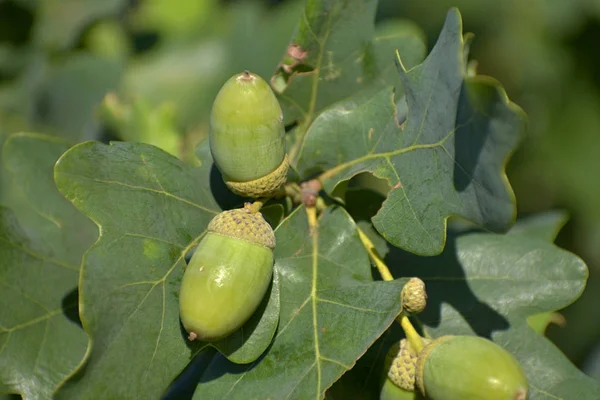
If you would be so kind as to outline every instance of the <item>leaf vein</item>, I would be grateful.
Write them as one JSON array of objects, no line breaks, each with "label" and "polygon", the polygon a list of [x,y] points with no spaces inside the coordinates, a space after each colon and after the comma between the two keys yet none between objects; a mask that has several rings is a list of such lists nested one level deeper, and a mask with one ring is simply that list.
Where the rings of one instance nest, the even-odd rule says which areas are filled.
[{"label": "leaf vein", "polygon": [[63,262],[50,258],[46,257],[35,252],[31,250],[17,244],[9,240],[0,237],[0,241],[2,241],[19,250],[33,257],[42,261],[46,261],[57,266],[77,272],[79,271],[79,268],[75,267]]},{"label": "leaf vein", "polygon": [[335,305],[342,307],[351,309],[367,313],[384,314],[388,314],[385,312],[383,312],[371,309],[363,308],[341,303],[335,301],[322,298],[317,298],[318,301]]},{"label": "leaf vein", "polygon": [[319,250],[318,241],[318,229],[315,229],[312,235],[312,252],[313,256],[312,263],[312,284],[310,296],[312,300],[313,326],[314,343],[315,351],[315,361],[317,368],[317,387],[316,400],[320,399],[322,373],[321,369],[321,365],[319,362],[320,356],[317,309],[317,293],[318,271],[318,254]]},{"label": "leaf vein", "polygon": [[142,186],[133,185],[118,181],[112,180],[105,180],[93,178],[88,177],[81,175],[65,172],[61,172],[61,174],[69,175],[73,177],[91,181],[96,182],[101,184],[122,186],[131,189],[135,190],[146,191],[155,193],[160,194],[173,199],[192,206],[199,209],[212,214],[218,214],[219,211],[210,209],[206,207],[200,205],[191,201],[175,195],[166,191]]},{"label": "leaf vein", "polygon": [[352,367],[353,366],[348,366],[336,360],[328,358],[322,356],[321,355],[320,360],[331,363],[336,364],[342,367],[346,370],[350,370]]}]

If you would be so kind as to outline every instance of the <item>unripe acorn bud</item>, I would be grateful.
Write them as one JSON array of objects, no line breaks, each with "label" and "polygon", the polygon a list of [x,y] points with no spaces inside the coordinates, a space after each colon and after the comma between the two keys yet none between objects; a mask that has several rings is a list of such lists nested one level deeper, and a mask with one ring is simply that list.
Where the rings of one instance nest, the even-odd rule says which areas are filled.
[{"label": "unripe acorn bud", "polygon": [[285,132],[281,108],[277,99],[267,82],[255,74],[246,71],[230,78],[220,90],[213,103],[210,120],[209,140],[212,156],[227,185],[234,193],[248,197],[262,197],[272,194],[284,184],[287,178],[288,162],[285,149]]},{"label": "unripe acorn bud", "polygon": [[427,296],[425,289],[425,285],[423,281],[419,278],[413,277],[405,284],[403,288],[401,293],[402,305],[405,310],[411,313],[420,313],[425,309]]},{"label": "unripe acorn bud", "polygon": [[260,213],[246,208],[221,212],[209,223],[207,232],[198,245],[183,276],[179,297],[180,313],[181,321],[191,340],[213,341],[226,337],[241,327],[252,315],[258,307],[266,292],[272,278],[275,242],[275,238],[273,230]]},{"label": "unripe acorn bud", "polygon": [[417,384],[420,390],[429,400],[523,400],[527,398],[528,387],[524,373],[515,358],[500,346],[489,340],[475,336],[443,336],[429,343],[419,354],[417,365]]}]

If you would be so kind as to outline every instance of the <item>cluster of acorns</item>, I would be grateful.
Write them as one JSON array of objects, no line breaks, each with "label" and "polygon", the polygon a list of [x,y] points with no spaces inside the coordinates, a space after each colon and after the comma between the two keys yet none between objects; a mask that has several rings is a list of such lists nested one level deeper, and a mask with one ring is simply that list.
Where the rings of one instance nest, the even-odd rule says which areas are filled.
[{"label": "cluster of acorns", "polygon": [[[403,339],[392,346],[387,353],[384,371],[385,375],[380,400],[411,400],[420,399],[443,400],[523,400],[527,399],[528,385],[522,369],[514,357],[500,346],[489,340],[475,336],[443,336],[433,340],[421,338],[424,346],[419,352],[415,351],[407,339]],[[425,308],[426,300],[425,284],[419,278],[411,278],[404,287],[402,293],[403,312],[416,313],[420,312]]]},{"label": "cluster of acorns", "polygon": [[[228,336],[241,327],[254,313],[266,293],[272,278],[274,258],[275,236],[272,228],[264,219],[261,213],[248,204],[244,208],[225,211],[217,215],[208,225],[207,232],[198,245],[185,271],[180,290],[180,318],[190,340],[215,341]],[[258,76],[246,71],[229,79],[220,90],[213,104],[210,121],[209,141],[212,157],[230,191],[245,197],[258,198],[273,195],[287,180],[288,162],[285,149],[285,133],[280,105],[268,83]]]},{"label": "cluster of acorns", "polygon": [[[208,225],[207,232],[198,245],[185,271],[180,290],[180,319],[191,340],[214,341],[227,337],[241,327],[255,312],[266,293],[272,278],[274,258],[275,236],[272,228],[264,219],[261,213],[247,203],[244,208],[225,211],[217,215]],[[436,400],[525,400],[527,395],[527,381],[517,361],[501,347],[488,340],[472,336],[444,336],[434,340],[419,338],[427,345],[417,353],[405,338],[390,349],[386,362],[386,376],[381,393],[381,400],[395,400],[425,398]],[[229,79],[220,90],[214,102],[211,114],[209,138],[211,151],[215,163],[230,190],[244,197],[257,198],[271,196],[285,184],[288,170],[288,161],[285,149],[285,135],[280,105],[268,84],[262,78],[246,71]],[[424,283],[414,277],[405,286],[402,293],[403,312],[418,313],[425,309],[426,297]]]}]

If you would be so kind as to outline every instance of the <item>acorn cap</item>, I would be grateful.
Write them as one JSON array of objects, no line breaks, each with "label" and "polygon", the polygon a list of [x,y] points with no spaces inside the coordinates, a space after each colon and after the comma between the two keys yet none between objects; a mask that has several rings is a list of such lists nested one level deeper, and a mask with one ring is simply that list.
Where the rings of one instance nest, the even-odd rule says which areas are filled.
[{"label": "acorn cap", "polygon": [[253,211],[247,206],[243,208],[225,211],[220,213],[212,219],[207,228],[208,232],[212,232],[222,235],[240,239],[261,245],[270,249],[274,249],[276,244],[275,235],[273,230],[269,223],[265,221],[261,213]]},{"label": "acorn cap", "polygon": [[405,310],[411,313],[420,313],[425,309],[427,296],[425,288],[425,284],[420,278],[413,277],[405,284],[403,288],[401,293],[402,305]]},{"label": "acorn cap", "polygon": [[475,336],[443,336],[431,342],[419,353],[416,370],[419,390],[430,400],[526,400],[528,391],[527,382],[523,371],[514,357],[500,346],[489,340]]},{"label": "acorn cap", "polygon": [[[401,341],[396,343],[391,347],[386,356],[387,377],[397,386],[402,389],[410,391],[414,391],[415,387],[416,372],[416,368],[418,357],[417,353],[406,339],[402,339]],[[422,339],[427,343],[428,339]]]},{"label": "acorn cap", "polygon": [[289,164],[287,153],[282,162],[275,170],[268,174],[257,179],[245,182],[237,182],[233,181],[227,176],[223,174],[223,179],[230,190],[234,193],[244,197],[258,198],[268,196],[273,194],[278,190],[286,183]]}]

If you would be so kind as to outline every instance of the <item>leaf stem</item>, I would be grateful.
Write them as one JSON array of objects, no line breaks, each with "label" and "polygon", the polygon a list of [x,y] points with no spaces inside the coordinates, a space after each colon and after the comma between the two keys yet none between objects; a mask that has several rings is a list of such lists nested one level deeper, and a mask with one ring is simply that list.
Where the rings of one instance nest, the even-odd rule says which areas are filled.
[{"label": "leaf stem", "polygon": [[370,257],[375,264],[383,280],[388,281],[394,280],[393,276],[389,270],[389,269],[378,253],[373,243],[363,231],[357,226],[357,230],[360,238],[362,242]]},{"label": "leaf stem", "polygon": [[301,189],[299,184],[295,182],[287,182],[282,188],[280,194],[284,196],[288,196],[292,198],[293,199],[297,198],[300,194],[301,193]]},{"label": "leaf stem", "polygon": [[319,195],[316,199],[316,201],[315,206],[318,212],[322,213],[327,208],[327,204],[326,204],[324,199],[320,196]]},{"label": "leaf stem", "polygon": [[[377,268],[384,281],[392,281],[394,278],[389,269],[377,251],[373,243],[363,231],[357,226],[356,228],[359,234],[359,236],[367,252]],[[407,315],[402,311],[397,319],[405,333],[407,339],[413,348],[417,353],[421,351],[424,346],[421,336],[417,332],[410,321]]]},{"label": "leaf stem", "polygon": [[311,231],[317,228],[318,224],[317,213],[316,207],[312,206],[306,206],[306,211],[308,219],[308,223],[311,230]]}]

